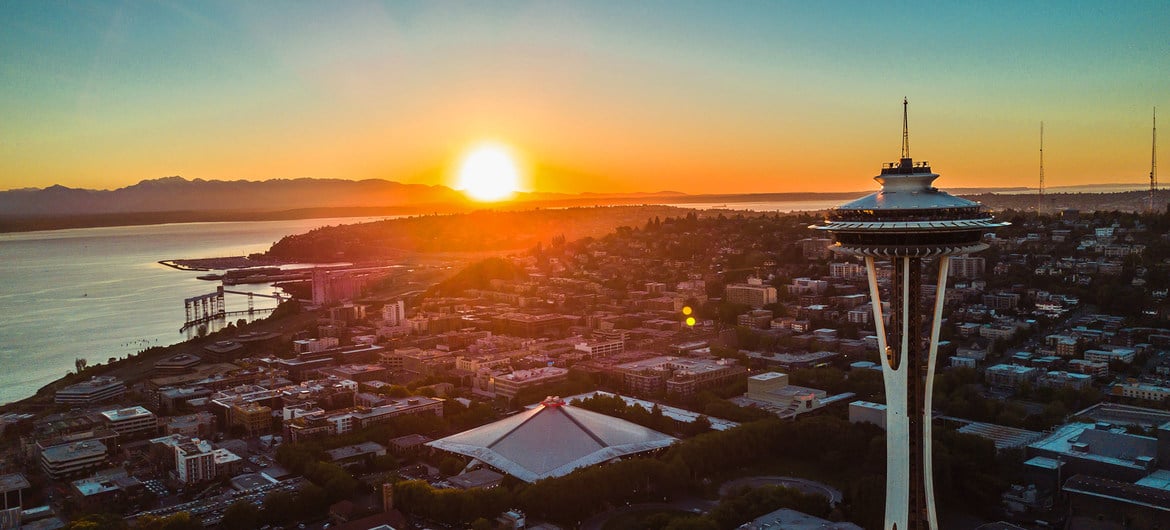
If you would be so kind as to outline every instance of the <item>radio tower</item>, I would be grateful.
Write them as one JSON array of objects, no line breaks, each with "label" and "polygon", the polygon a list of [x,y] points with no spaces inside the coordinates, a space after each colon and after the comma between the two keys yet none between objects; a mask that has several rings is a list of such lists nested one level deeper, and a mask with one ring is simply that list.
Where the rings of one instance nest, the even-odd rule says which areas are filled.
[{"label": "radio tower", "polygon": [[[835,253],[864,257],[879,348],[883,354],[882,366],[887,410],[886,415],[887,474],[884,530],[922,530],[938,528],[934,497],[931,446],[932,391],[943,306],[950,256],[967,254],[988,248],[981,238],[986,231],[1008,224],[996,222],[975,202],[950,195],[931,186],[937,176],[926,162],[914,163],[908,152],[907,103],[905,99],[902,156],[898,162],[885,165],[876,179],[882,186],[881,191],[836,207],[824,223],[810,227],[830,233],[836,241],[831,248]],[[924,343],[925,334],[921,295],[924,260],[936,258],[935,299],[928,343]],[[876,260],[888,258],[893,268],[889,291],[891,312],[887,329],[883,315]]]},{"label": "radio tower", "polygon": [[1044,125],[1041,121],[1040,126],[1039,171],[1039,191],[1037,207],[1037,212],[1039,216],[1043,209],[1043,203],[1045,192],[1044,158],[1043,140],[1044,134]]},{"label": "radio tower", "polygon": [[1156,106],[1153,111],[1152,147],[1151,156],[1151,170],[1149,176],[1150,181],[1149,200],[1149,208],[1151,213],[1157,213],[1155,205],[1155,197],[1158,184],[1156,170]]}]

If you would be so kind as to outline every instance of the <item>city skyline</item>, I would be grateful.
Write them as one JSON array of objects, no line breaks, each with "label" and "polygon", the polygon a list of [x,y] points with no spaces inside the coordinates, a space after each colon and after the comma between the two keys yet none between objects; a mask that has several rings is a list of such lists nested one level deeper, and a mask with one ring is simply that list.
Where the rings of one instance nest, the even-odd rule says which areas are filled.
[{"label": "city skyline", "polygon": [[858,175],[871,175],[897,149],[896,102],[906,95],[917,105],[914,152],[930,153],[952,188],[1036,185],[1038,177],[1037,125],[1044,120],[1046,186],[1143,182],[1149,170],[1150,107],[1164,106],[1170,74],[1161,64],[1170,46],[1160,31],[1170,17],[1157,3],[1081,4],[948,6],[914,3],[893,7],[855,3],[829,5],[676,3],[627,6],[615,3],[357,4],[333,6],[258,4],[164,4],[128,7],[66,4],[11,4],[1,7],[7,31],[0,32],[0,116],[8,126],[0,134],[0,189],[54,186],[111,189],[169,175],[208,179],[379,178],[401,182],[452,186],[458,161],[472,146],[487,141],[508,145],[520,158],[526,191],[737,193],[859,190]]}]

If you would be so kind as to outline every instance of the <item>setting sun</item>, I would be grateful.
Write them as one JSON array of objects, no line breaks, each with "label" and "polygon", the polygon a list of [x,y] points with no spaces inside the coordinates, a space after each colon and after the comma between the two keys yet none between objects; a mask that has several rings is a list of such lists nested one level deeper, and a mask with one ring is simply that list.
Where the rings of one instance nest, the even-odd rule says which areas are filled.
[{"label": "setting sun", "polygon": [[499,144],[483,144],[476,147],[466,155],[459,169],[455,189],[462,190],[471,198],[482,201],[495,201],[508,198],[520,189],[520,172],[509,148]]}]

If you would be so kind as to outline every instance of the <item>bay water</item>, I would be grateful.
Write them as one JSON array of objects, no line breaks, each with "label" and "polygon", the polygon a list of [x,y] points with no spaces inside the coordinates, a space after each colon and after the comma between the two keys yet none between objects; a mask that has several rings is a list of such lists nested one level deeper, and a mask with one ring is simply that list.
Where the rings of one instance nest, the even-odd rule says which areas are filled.
[{"label": "bay water", "polygon": [[[83,358],[92,364],[123,357],[151,346],[166,346],[187,339],[179,330],[185,320],[184,299],[213,292],[219,283],[196,279],[203,272],[181,271],[157,263],[162,260],[236,256],[264,251],[285,235],[302,233],[317,227],[365,222],[383,218],[327,218],[276,221],[187,223],[57,230],[0,234],[0,404],[22,399],[35,393],[37,389],[73,370],[75,359]],[[783,212],[828,209],[841,201],[799,201],[731,203],[678,203],[675,207]],[[224,298],[229,312],[248,308],[245,296],[229,295]],[[236,285],[230,289],[271,295],[274,288],[267,285]],[[255,308],[272,307],[276,301],[255,297]]]}]

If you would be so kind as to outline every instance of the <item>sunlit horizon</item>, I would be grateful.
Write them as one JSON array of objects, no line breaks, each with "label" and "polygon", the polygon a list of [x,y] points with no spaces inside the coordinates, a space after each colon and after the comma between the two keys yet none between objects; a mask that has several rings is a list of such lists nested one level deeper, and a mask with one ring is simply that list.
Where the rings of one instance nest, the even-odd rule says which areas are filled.
[{"label": "sunlit horizon", "polygon": [[411,184],[449,185],[467,146],[482,138],[500,138],[524,157],[525,191],[560,193],[627,193],[669,191],[689,193],[849,192],[874,188],[871,177],[899,155],[902,97],[909,97],[912,156],[932,162],[943,188],[1036,186],[1040,121],[1045,121],[1045,168],[1048,187],[1140,182],[1149,173],[1151,108],[1170,108],[1167,100],[1170,11],[1156,1],[1107,5],[1079,2],[1051,6],[1012,3],[944,6],[921,1],[897,7],[861,2],[819,5],[693,3],[628,5],[620,2],[449,4],[443,2],[334,5],[253,3],[152,4],[123,9],[111,6],[17,2],[0,5],[5,30],[0,39],[0,189],[59,186],[108,190],[170,175],[209,180],[259,180],[304,178],[380,179]]}]

